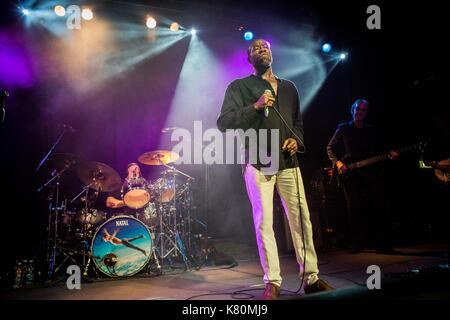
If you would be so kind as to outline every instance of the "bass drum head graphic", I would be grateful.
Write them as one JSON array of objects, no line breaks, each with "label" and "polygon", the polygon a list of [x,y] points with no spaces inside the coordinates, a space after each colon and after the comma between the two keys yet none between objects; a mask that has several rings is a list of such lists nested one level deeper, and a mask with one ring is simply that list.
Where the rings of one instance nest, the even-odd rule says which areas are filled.
[{"label": "bass drum head graphic", "polygon": [[113,277],[126,277],[131,276],[141,271],[148,262],[152,253],[152,240],[150,232],[142,222],[130,216],[117,216],[108,220],[98,228],[93,238],[91,246],[91,252],[95,266],[104,274]]}]

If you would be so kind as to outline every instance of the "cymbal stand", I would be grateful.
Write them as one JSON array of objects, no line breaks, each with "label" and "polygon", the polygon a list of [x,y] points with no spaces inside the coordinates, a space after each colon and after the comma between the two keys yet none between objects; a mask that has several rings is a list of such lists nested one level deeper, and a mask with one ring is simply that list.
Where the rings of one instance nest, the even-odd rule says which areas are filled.
[{"label": "cymbal stand", "polygon": [[[185,264],[187,270],[190,268],[188,259],[186,254],[184,245],[179,235],[177,228],[176,200],[176,172],[193,179],[193,178],[186,174],[178,170],[173,167],[167,165],[158,157],[160,164],[172,170],[173,174],[174,192],[174,197],[172,201],[172,205],[169,209],[169,211],[174,211],[173,218],[173,225],[171,230],[170,221],[170,213],[168,224],[164,224],[162,212],[160,212],[160,233],[158,239],[160,246],[160,252],[161,262],[163,263],[164,259],[169,257],[172,252],[175,254],[180,253],[182,257]],[[164,240],[165,238],[173,247],[165,253]]]},{"label": "cymbal stand", "polygon": [[[164,263],[164,259],[168,258],[171,265],[172,263],[170,256],[173,252],[178,253],[182,256],[184,264],[185,264],[186,270],[190,269],[189,261],[187,255],[186,255],[184,246],[177,232],[172,230],[167,224],[163,222],[162,214],[160,214],[160,231],[157,239],[155,243],[155,247],[159,244],[160,251],[159,254],[161,261],[159,268],[163,269],[162,268]],[[169,244],[171,247],[168,251],[166,248],[167,242],[165,245],[165,241],[169,242]]]},{"label": "cymbal stand", "polygon": [[[72,204],[75,201],[83,194],[85,194],[85,205],[82,216],[82,231],[83,237],[81,242],[82,244],[82,266],[84,270],[83,272],[83,276],[87,276],[87,271],[90,265],[91,259],[89,253],[90,252],[86,253],[86,247],[89,252],[89,245],[87,241],[87,226],[88,224],[87,219],[89,212],[88,213],[89,207],[89,189],[96,185],[99,187],[99,190],[95,192],[100,192],[100,184],[98,186],[94,177],[91,183],[83,187],[82,191],[74,197],[71,201]],[[86,255],[89,255],[88,261],[86,263]]]},{"label": "cymbal stand", "polygon": [[[59,214],[60,210],[65,210],[65,204],[59,204],[60,193],[59,195],[62,174],[70,168],[70,164],[66,164],[62,170],[58,171],[55,169],[52,173],[52,177],[43,185],[37,190],[39,192],[49,185],[55,180],[55,205],[52,204],[53,196],[49,197],[49,218],[48,231],[47,229],[48,235],[47,262],[49,263],[49,268],[47,274],[49,278],[54,274],[54,269],[56,260],[57,250],[59,249],[57,244],[58,238],[58,230]],[[55,217],[53,223],[53,245],[50,250],[50,238],[51,231],[52,217],[53,211]]]}]

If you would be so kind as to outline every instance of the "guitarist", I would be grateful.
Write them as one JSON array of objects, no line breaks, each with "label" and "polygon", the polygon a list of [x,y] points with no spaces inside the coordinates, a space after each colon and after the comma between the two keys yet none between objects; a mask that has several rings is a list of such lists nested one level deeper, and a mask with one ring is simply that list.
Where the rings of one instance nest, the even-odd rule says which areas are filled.
[{"label": "guitarist", "polygon": [[[355,253],[362,252],[365,246],[366,230],[373,232],[378,253],[392,250],[388,243],[386,230],[388,226],[384,204],[383,186],[378,174],[372,168],[366,169],[360,169],[350,172],[347,165],[353,162],[362,160],[377,155],[381,150],[380,138],[377,134],[375,127],[365,123],[369,108],[369,104],[366,100],[360,99],[353,103],[351,110],[352,120],[345,123],[339,124],[327,147],[327,154],[335,169],[339,175],[343,185],[348,214],[348,222],[351,252]],[[389,159],[397,159],[398,155],[397,151],[389,151]],[[369,213],[370,209],[379,209],[372,217]]]}]

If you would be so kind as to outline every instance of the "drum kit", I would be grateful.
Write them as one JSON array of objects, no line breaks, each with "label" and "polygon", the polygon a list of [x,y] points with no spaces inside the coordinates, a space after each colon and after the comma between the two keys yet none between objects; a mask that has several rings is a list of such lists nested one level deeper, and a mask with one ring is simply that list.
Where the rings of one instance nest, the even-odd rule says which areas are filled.
[{"label": "drum kit", "polygon": [[[50,178],[39,190],[52,186],[52,195],[49,199],[48,235],[47,244],[48,278],[51,279],[64,265],[75,264],[79,266],[86,277],[90,271],[111,277],[128,277],[145,270],[162,274],[164,266],[179,263],[187,270],[193,266],[199,267],[195,258],[193,241],[195,237],[192,231],[193,215],[193,199],[192,184],[194,178],[170,165],[180,157],[176,153],[164,150],[157,150],[144,153],[137,159],[140,164],[151,166],[158,166],[164,169],[158,178],[153,183],[139,175],[128,176],[123,182],[117,172],[109,166],[101,162],[89,161],[85,158],[74,154],[54,154],[49,157],[53,171]],[[63,178],[68,171],[74,172],[84,186],[78,194],[70,200],[61,196]],[[96,208],[100,194],[120,192],[120,199],[109,196],[106,205],[116,211],[109,215]]]}]

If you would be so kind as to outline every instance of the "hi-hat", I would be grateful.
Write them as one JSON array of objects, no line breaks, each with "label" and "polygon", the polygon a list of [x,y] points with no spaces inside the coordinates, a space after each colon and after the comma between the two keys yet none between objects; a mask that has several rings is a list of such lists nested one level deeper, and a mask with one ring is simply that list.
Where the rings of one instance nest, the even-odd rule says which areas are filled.
[{"label": "hi-hat", "polygon": [[120,188],[121,184],[121,179],[118,173],[112,168],[105,164],[99,162],[89,161],[90,162],[85,162],[80,165],[77,171],[78,175],[82,182],[94,189],[101,192],[108,192],[116,190]]},{"label": "hi-hat", "polygon": [[150,165],[159,165],[166,164],[174,162],[178,159],[179,159],[179,155],[171,151],[163,150],[155,150],[157,151],[153,151],[147,152],[138,157],[138,161],[143,164]]}]

